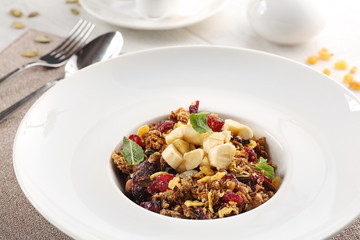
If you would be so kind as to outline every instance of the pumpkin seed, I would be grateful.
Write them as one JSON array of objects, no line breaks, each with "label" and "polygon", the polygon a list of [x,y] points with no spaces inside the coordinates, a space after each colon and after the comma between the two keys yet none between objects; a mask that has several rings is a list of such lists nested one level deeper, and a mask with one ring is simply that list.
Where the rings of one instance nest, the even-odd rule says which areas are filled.
[{"label": "pumpkin seed", "polygon": [[26,25],[21,22],[14,21],[16,22],[13,22],[11,26],[16,29],[22,29],[26,27]]},{"label": "pumpkin seed", "polygon": [[73,8],[70,9],[70,10],[73,15],[78,15],[79,13],[79,11],[77,9]]},{"label": "pumpkin seed", "polygon": [[34,12],[30,12],[28,15],[28,19],[29,18],[35,17],[39,15],[39,12],[35,11],[32,11]]},{"label": "pumpkin seed", "polygon": [[10,12],[11,15],[17,18],[19,18],[23,16],[23,13],[19,10],[15,9],[11,9]]},{"label": "pumpkin seed", "polygon": [[77,4],[80,2],[77,0],[66,0],[66,3],[69,4]]},{"label": "pumpkin seed", "polygon": [[30,58],[38,56],[40,54],[36,51],[26,51],[21,54],[22,56]]},{"label": "pumpkin seed", "polygon": [[53,40],[49,37],[45,35],[38,35],[40,36],[36,36],[34,40],[35,42],[42,43],[48,43],[52,41]]}]

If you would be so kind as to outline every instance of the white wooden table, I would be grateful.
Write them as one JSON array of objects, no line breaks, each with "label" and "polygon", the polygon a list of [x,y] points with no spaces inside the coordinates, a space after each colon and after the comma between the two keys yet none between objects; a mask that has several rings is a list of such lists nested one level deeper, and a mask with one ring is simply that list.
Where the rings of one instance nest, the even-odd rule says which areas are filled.
[{"label": "white wooden table", "polygon": [[[309,56],[316,53],[319,49],[326,47],[335,54],[334,59],[346,59],[350,65],[360,65],[360,13],[360,0],[333,0],[323,1],[324,11],[328,17],[328,24],[320,35],[315,39],[305,44],[296,46],[281,46],[268,42],[257,35],[249,26],[246,16],[246,7],[249,0],[233,0],[227,8],[214,16],[204,21],[188,27],[173,30],[161,31],[145,31],[120,28],[106,24],[96,19],[77,6],[70,4],[65,4],[65,0],[0,0],[0,51],[25,31],[13,29],[10,26],[14,18],[9,15],[9,9],[16,8],[25,12],[36,11],[40,12],[40,16],[30,19],[25,19],[28,28],[33,28],[60,35],[65,36],[79,18],[86,18],[97,24],[93,36],[112,30],[121,30],[125,40],[124,53],[146,49],[165,46],[199,44],[221,45],[255,49],[281,55],[302,62]],[[316,64],[315,68],[321,70],[333,63],[327,62],[322,64]],[[69,12],[72,7],[79,8],[80,14],[75,16]],[[343,72],[333,75],[335,79],[341,81]],[[360,98],[360,91],[355,92]],[[360,81],[360,73],[358,77]]]}]

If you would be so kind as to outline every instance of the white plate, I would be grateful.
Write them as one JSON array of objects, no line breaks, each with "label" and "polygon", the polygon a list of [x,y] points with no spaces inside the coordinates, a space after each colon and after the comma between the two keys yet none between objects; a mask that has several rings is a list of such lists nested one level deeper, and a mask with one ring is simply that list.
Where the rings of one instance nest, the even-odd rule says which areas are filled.
[{"label": "white plate", "polygon": [[132,0],[80,0],[82,7],[93,16],[108,23],[119,26],[128,28],[146,30],[165,30],[183,27],[194,24],[214,15],[226,6],[231,0],[201,0],[205,2],[204,5],[191,3],[196,0],[181,0],[178,2],[191,2],[187,5],[192,7],[186,8],[184,4],[180,5],[178,13],[172,17],[156,20],[151,20],[143,18],[135,11]]},{"label": "white plate", "polygon": [[[14,167],[21,187],[33,205],[53,224],[69,235],[77,239],[179,239],[235,239],[240,235],[245,239],[286,239],[323,239],[334,234],[356,219],[360,212],[360,203],[358,145],[360,141],[360,102],[352,93],[331,79],[303,65],[284,58],[260,52],[242,49],[215,47],[179,47],[160,49],[129,54],[90,67],[73,75],[57,85],[38,100],[25,116],[18,130],[14,146]],[[144,210],[125,197],[119,189],[110,164],[110,154],[121,139],[142,124],[160,116],[167,115],[171,110],[187,105],[198,98],[201,102],[201,109],[231,116],[251,126],[257,136],[267,136],[271,157],[279,166],[279,172],[285,177],[282,186],[272,199],[256,209],[240,215],[219,220],[199,221],[170,218]]]}]

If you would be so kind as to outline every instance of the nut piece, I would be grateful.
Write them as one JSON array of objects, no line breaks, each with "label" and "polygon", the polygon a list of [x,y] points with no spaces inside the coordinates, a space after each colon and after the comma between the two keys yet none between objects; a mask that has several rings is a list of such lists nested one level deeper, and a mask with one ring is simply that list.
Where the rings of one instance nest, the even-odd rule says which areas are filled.
[{"label": "nut piece", "polygon": [[22,29],[26,27],[26,25],[20,22],[14,21],[16,22],[13,22],[11,26],[16,29]]},{"label": "nut piece", "polygon": [[49,37],[45,35],[38,35],[40,36],[36,36],[34,40],[35,42],[42,43],[48,43],[52,41],[53,40]]},{"label": "nut piece", "polygon": [[23,13],[19,10],[15,9],[11,9],[10,12],[11,15],[17,18],[19,18],[23,16]]},{"label": "nut piece", "polygon": [[30,18],[35,17],[39,15],[39,12],[35,11],[31,12],[30,12],[27,17]]},{"label": "nut piece", "polygon": [[36,51],[26,51],[21,54],[22,56],[30,58],[38,56],[40,54]]}]

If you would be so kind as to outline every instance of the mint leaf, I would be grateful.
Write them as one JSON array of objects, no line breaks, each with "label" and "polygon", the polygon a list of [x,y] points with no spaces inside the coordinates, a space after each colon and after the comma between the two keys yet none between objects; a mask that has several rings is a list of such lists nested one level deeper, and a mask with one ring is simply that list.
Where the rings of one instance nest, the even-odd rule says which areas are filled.
[{"label": "mint leaf", "polygon": [[262,157],[261,156],[258,160],[258,163],[266,163],[268,160]]},{"label": "mint leaf", "polygon": [[271,179],[273,179],[275,174],[274,172],[274,168],[271,166],[267,164],[267,162],[268,160],[262,157],[260,157],[258,163],[255,165],[257,169],[264,171],[264,175]]},{"label": "mint leaf", "polygon": [[138,144],[126,137],[124,137],[123,140],[123,149],[124,150],[120,151],[122,155],[125,159],[130,165],[136,165],[140,163],[144,160],[145,156],[144,152],[141,146],[138,145]]},{"label": "mint leaf", "polygon": [[209,112],[202,112],[198,113],[194,113],[190,114],[190,122],[194,130],[195,130],[200,133],[211,132],[213,132],[212,131],[207,124],[207,120],[206,116],[211,113]]}]

